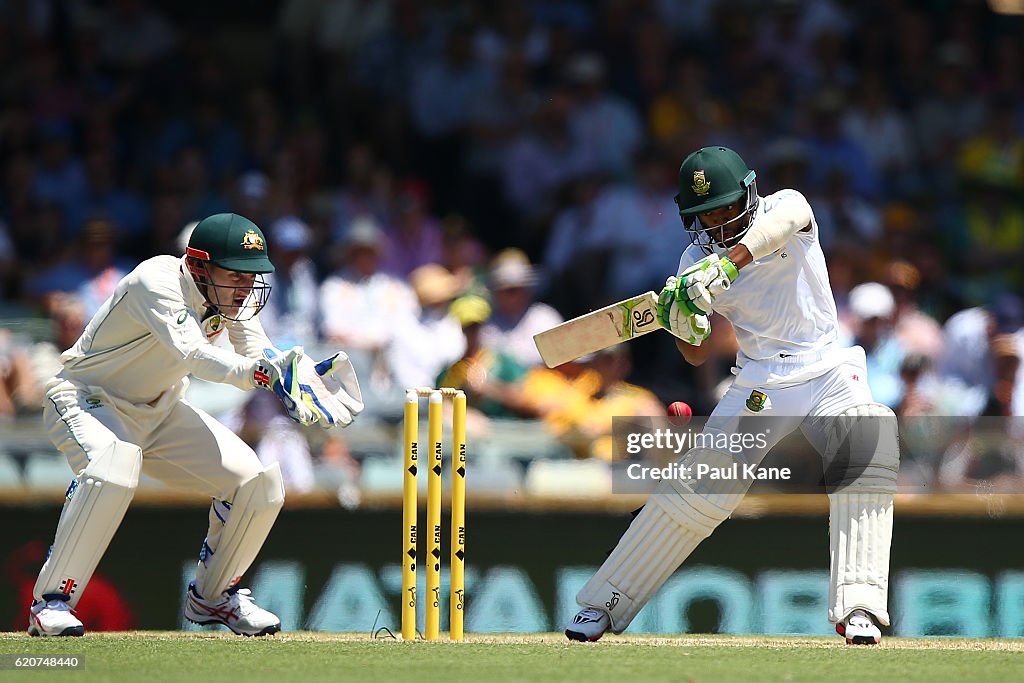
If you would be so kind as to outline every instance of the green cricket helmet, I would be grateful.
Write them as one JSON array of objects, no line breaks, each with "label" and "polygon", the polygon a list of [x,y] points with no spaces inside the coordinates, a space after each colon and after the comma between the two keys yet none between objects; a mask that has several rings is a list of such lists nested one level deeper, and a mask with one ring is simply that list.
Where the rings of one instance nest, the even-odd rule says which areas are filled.
[{"label": "green cricket helmet", "polygon": [[[211,308],[223,317],[232,320],[244,320],[254,317],[266,305],[271,287],[266,281],[264,274],[273,273],[275,269],[269,258],[266,239],[260,228],[247,218],[233,213],[223,213],[209,216],[198,222],[190,235],[186,251],[186,262],[192,275]],[[256,275],[252,287],[213,282],[208,268],[210,264],[226,270]],[[236,308],[237,312],[229,316],[224,307]],[[244,303],[239,306],[234,304],[244,297]]]},{"label": "green cricket helmet", "polygon": [[[681,164],[678,177],[679,191],[675,198],[682,221],[693,242],[699,245],[709,254],[716,245],[726,250],[737,244],[749,228],[758,205],[758,197],[756,187],[756,175],[736,152],[726,147],[704,147],[689,155]],[[743,201],[744,209],[737,216],[719,225],[705,225],[698,219],[698,215]]]}]

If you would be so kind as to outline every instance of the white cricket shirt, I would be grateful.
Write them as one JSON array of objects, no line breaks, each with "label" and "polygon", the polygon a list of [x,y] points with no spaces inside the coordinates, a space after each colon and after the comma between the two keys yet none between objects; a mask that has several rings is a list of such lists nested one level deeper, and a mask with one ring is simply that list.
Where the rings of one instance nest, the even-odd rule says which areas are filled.
[{"label": "white cricket shirt", "polygon": [[[243,389],[254,389],[253,372],[263,349],[272,346],[257,318],[242,322],[230,321],[218,315],[207,315],[206,302],[185,265],[184,257],[158,256],[143,262],[119,282],[113,294],[100,308],[74,346],[61,355],[63,368],[58,376],[83,385],[102,388],[108,395],[132,404],[164,405],[183,394],[189,374],[211,382],[227,383]],[[226,329],[234,351],[216,347],[211,342]]]},{"label": "white cricket shirt", "polygon": [[[812,214],[811,231],[798,232],[779,250],[744,267],[730,289],[715,298],[714,309],[725,317],[734,326],[741,353],[748,358],[758,360],[778,358],[780,354],[793,354],[823,350],[833,345],[838,337],[838,319],[825,261],[818,237],[818,228]],[[754,219],[774,210],[785,210],[786,201],[806,201],[798,191],[785,189],[761,199]],[[692,244],[682,253],[677,275],[706,255],[698,245]]]}]

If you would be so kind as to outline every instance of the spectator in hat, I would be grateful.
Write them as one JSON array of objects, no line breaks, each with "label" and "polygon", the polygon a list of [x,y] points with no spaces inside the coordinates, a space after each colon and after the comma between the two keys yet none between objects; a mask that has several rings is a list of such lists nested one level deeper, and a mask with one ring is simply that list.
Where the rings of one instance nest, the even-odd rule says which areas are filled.
[{"label": "spectator in hat", "polygon": [[349,227],[340,246],[340,266],[326,277],[319,290],[319,307],[323,337],[329,344],[344,348],[351,353],[362,352],[375,356],[391,342],[395,321],[415,316],[419,308],[414,292],[406,281],[382,270],[381,263],[388,244],[387,238],[374,219],[362,214]]},{"label": "spectator in hat", "polygon": [[855,325],[854,336],[855,342],[865,350],[867,361],[867,381],[875,400],[893,408],[897,407],[902,399],[903,385],[900,376],[900,368],[905,352],[893,332],[893,319],[896,309],[895,301],[891,292],[886,286],[876,282],[869,282],[858,285],[851,290],[849,298],[849,308]]},{"label": "spectator in hat", "polygon": [[337,265],[321,284],[317,298],[322,337],[330,352],[340,347],[346,350],[361,381],[368,412],[372,417],[396,417],[402,400],[401,386],[396,386],[387,358],[387,350],[396,331],[415,319],[420,309],[415,294],[407,281],[382,270],[381,264],[388,247],[388,238],[371,215],[362,214],[346,227],[343,238],[332,256]]},{"label": "spectator in hat", "polygon": [[537,281],[537,276],[525,253],[515,248],[504,250],[493,259],[489,268],[488,279],[494,305],[493,315],[481,330],[481,338],[485,346],[508,355],[527,368],[538,365],[542,362],[533,340],[535,334],[560,324],[563,320],[556,310],[545,304],[534,300],[533,289]]},{"label": "spectator in hat", "polygon": [[274,293],[260,313],[260,318],[269,337],[278,348],[288,348],[317,339],[316,327],[318,284],[314,265],[309,256],[312,234],[307,224],[295,216],[286,216],[270,224],[267,236],[274,254],[276,270],[265,278],[274,289]]},{"label": "spectator in hat", "polygon": [[400,388],[430,386],[445,367],[462,357],[466,350],[466,341],[459,321],[449,313],[449,304],[461,294],[461,285],[458,279],[439,264],[431,263],[419,267],[412,272],[409,279],[419,304],[418,314],[394,318],[391,322],[393,335],[384,355],[394,386]]},{"label": "spectator in hat", "polygon": [[439,376],[435,385],[462,389],[466,391],[469,405],[485,416],[505,418],[522,416],[526,409],[521,384],[526,369],[505,353],[488,348],[482,341],[481,328],[491,316],[491,305],[481,296],[467,295],[454,300],[448,313],[460,322],[465,341],[466,349],[461,358],[444,369]]}]

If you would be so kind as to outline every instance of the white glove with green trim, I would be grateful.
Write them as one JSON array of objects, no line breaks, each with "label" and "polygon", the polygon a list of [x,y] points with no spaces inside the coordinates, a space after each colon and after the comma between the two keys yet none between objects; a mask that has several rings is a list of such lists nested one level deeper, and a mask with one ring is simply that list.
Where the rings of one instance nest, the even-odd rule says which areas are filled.
[{"label": "white glove with green trim", "polygon": [[711,328],[709,317],[702,313],[694,314],[677,299],[679,280],[674,276],[670,276],[666,281],[665,286],[660,294],[657,308],[658,314],[658,320],[662,327],[678,338],[693,346],[698,346],[710,336]]},{"label": "white glove with green trim", "polygon": [[713,311],[714,298],[730,288],[731,284],[738,276],[738,270],[731,259],[713,254],[700,260],[682,272],[678,278],[676,299],[692,313],[710,315]]}]

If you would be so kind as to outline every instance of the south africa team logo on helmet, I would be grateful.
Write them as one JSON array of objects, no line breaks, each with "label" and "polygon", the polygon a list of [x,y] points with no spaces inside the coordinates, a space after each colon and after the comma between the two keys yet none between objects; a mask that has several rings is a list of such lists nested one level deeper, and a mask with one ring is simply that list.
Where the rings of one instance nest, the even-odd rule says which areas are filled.
[{"label": "south africa team logo on helmet", "polygon": [[244,235],[241,244],[242,247],[247,250],[254,250],[264,251],[264,242],[262,237],[254,230],[247,230]]},{"label": "south africa team logo on helmet", "polygon": [[711,183],[706,180],[704,169],[694,170],[693,177],[693,183],[692,188],[695,194],[699,196],[706,196],[710,191],[711,187]]}]

